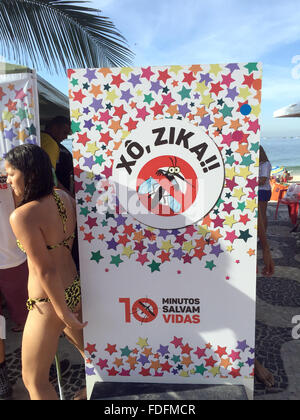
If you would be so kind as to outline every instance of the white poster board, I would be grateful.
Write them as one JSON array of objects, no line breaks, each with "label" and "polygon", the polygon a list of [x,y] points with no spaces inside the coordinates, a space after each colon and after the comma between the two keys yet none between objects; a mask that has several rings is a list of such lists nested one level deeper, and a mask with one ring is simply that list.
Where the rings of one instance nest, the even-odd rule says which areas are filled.
[{"label": "white poster board", "polygon": [[253,386],[254,364],[257,218],[257,189],[261,87],[261,65],[256,62],[223,64],[134,68],[86,69],[69,70],[69,84],[80,255],[80,271],[83,295],[83,317],[88,324],[85,331],[86,371],[89,395],[96,381],[112,381],[216,384],[225,383],[241,384],[248,380]]},{"label": "white poster board", "polygon": [[4,173],[4,158],[6,153],[14,147],[26,143],[31,143],[40,145],[40,130],[37,85],[36,73],[34,71],[30,73],[0,74],[0,165],[0,173]]}]

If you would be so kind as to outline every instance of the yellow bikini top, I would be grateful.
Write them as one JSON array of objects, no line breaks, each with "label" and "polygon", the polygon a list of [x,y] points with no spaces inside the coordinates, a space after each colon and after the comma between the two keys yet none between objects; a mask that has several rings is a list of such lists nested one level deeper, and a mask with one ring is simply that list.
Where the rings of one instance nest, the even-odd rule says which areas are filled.
[{"label": "yellow bikini top", "polygon": [[[66,209],[62,200],[58,194],[54,189],[52,193],[58,209],[59,214],[62,220],[64,233],[66,233],[66,228],[67,216]],[[68,242],[72,239],[75,238],[75,233],[74,231],[71,235],[57,244],[53,245],[47,245],[47,249],[51,250],[59,247],[60,246],[64,246],[70,250],[71,252],[71,249]],[[17,245],[24,253],[25,251],[23,247],[19,240],[17,240]]]}]

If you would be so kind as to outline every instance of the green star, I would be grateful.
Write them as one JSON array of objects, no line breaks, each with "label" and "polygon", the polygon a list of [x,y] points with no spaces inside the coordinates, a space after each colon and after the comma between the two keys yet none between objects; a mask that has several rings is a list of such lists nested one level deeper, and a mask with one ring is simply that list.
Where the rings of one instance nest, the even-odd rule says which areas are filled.
[{"label": "green star", "polygon": [[121,357],[124,356],[128,357],[132,351],[127,347],[129,346],[127,346],[124,348],[119,349],[121,350]]},{"label": "green star", "polygon": [[256,154],[259,148],[259,142],[255,142],[257,143],[252,143],[251,146],[250,150],[255,152]]},{"label": "green star", "polygon": [[238,205],[237,209],[241,210],[241,212],[243,212],[246,206],[246,203],[244,202],[239,202]]},{"label": "green star", "polygon": [[232,114],[233,107],[229,107],[225,104],[223,108],[220,110],[218,111],[223,114],[223,118],[226,118],[224,117],[230,116],[231,118]]},{"label": "green star", "polygon": [[101,156],[95,156],[95,163],[97,163],[101,166],[104,161],[105,163],[105,158],[104,160],[103,155],[99,155]]},{"label": "green star", "polygon": [[96,190],[96,188],[94,184],[95,183],[90,183],[92,184],[86,184],[86,187],[85,192],[91,195],[93,195]]},{"label": "green star", "polygon": [[80,214],[85,216],[85,217],[90,213],[88,209],[88,207],[81,207],[80,210]]},{"label": "green star", "polygon": [[26,118],[27,115],[25,110],[21,108],[19,108],[18,112],[15,114],[20,117],[21,121]]},{"label": "green star", "polygon": [[36,135],[36,129],[34,125],[32,123],[30,127],[27,127],[28,132],[29,136],[32,135]]},{"label": "green star", "polygon": [[243,239],[246,243],[248,239],[252,237],[253,236],[249,234],[249,229],[248,229],[244,231],[240,230],[240,235],[238,239]]},{"label": "green star", "polygon": [[252,163],[256,163],[252,160],[251,155],[245,156],[245,154],[242,158],[242,162],[239,164],[241,165],[249,167]]},{"label": "green star", "polygon": [[147,266],[151,268],[151,273],[153,273],[155,271],[160,271],[160,268],[159,268],[161,264],[156,262],[153,260],[151,264],[150,264]]},{"label": "green star", "polygon": [[215,266],[216,268],[216,265],[215,265],[213,260],[209,261],[206,261],[206,264],[205,268],[207,268],[211,270],[212,271]]},{"label": "green star", "polygon": [[71,127],[72,133],[78,132],[82,131],[80,129],[80,122],[78,122],[72,121],[71,123]]},{"label": "green star", "polygon": [[257,68],[257,63],[248,63],[248,64],[244,66],[244,67],[248,69],[249,74],[250,74],[254,71],[255,71],[259,70]]},{"label": "green star", "polygon": [[73,86],[74,88],[77,84],[78,86],[78,79],[72,78],[71,82],[70,82]]},{"label": "green star", "polygon": [[194,366],[196,367],[196,369],[195,373],[200,373],[203,377],[203,374],[208,370],[204,367],[203,363],[202,365],[198,365]]},{"label": "green star", "polygon": [[104,258],[101,254],[100,251],[100,250],[96,252],[91,251],[93,252],[91,252],[92,256],[90,259],[91,261],[93,260],[97,262],[98,264],[100,260]]},{"label": "green star", "polygon": [[181,91],[180,91],[177,93],[181,96],[181,100],[185,99],[186,98],[190,98],[190,93],[192,89],[187,89],[183,86]]},{"label": "green star", "polygon": [[232,156],[228,156],[225,163],[231,166],[232,166],[235,161],[235,159],[233,155]]},{"label": "green star", "polygon": [[100,124],[96,126],[96,130],[99,131],[101,131],[103,127],[102,126],[101,124]]},{"label": "green star", "polygon": [[152,96],[151,92],[149,95],[144,94],[144,102],[146,102],[150,105],[151,103],[154,99]]},{"label": "green star", "polygon": [[120,254],[116,255],[118,256],[113,256],[112,254],[110,264],[116,265],[116,267],[120,267],[118,266],[123,262],[125,262],[120,258]]},{"label": "green star", "polygon": [[105,220],[104,219],[101,223],[103,227],[107,226],[108,222]]},{"label": "green star", "polygon": [[219,199],[216,204],[217,205],[215,206],[219,208],[220,205],[225,202],[225,201],[220,198]]},{"label": "green star", "polygon": [[173,356],[171,360],[175,363],[175,364],[179,362],[180,360],[180,356],[174,355]]}]

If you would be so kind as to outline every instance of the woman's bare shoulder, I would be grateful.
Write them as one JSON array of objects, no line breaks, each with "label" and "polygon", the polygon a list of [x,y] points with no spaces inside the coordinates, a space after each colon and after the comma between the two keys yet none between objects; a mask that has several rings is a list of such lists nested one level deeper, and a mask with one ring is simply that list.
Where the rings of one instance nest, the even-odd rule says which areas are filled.
[{"label": "woman's bare shoulder", "polygon": [[21,223],[21,224],[26,223],[39,223],[39,221],[45,210],[44,211],[44,206],[42,202],[37,200],[35,200],[16,208],[11,214],[10,217],[10,221],[12,224]]}]

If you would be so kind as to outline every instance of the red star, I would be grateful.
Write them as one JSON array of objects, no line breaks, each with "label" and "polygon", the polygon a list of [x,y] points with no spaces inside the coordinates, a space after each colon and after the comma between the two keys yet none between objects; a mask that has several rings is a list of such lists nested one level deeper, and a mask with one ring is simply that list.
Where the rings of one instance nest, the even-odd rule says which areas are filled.
[{"label": "red star", "polygon": [[144,265],[144,263],[149,262],[148,257],[147,259],[147,254],[145,254],[139,253],[139,255],[137,259],[135,260],[141,263],[141,265]]},{"label": "red star", "polygon": [[247,213],[246,215],[240,215],[240,219],[239,222],[243,223],[244,225],[248,224],[246,223],[250,221],[250,219],[248,217]]},{"label": "red star", "polygon": [[112,79],[112,80],[111,84],[114,85],[115,85],[119,88],[120,86],[124,81],[119,73],[118,75],[114,76],[113,74]]},{"label": "red star", "polygon": [[226,348],[227,347],[222,347],[218,346],[218,348],[216,352],[214,353],[218,354],[221,359],[223,357],[221,356],[227,355]]},{"label": "red star", "polygon": [[71,69],[67,69],[67,77],[70,79],[73,73],[74,75],[75,71],[76,70]]},{"label": "red star", "polygon": [[3,92],[3,91],[2,87],[0,87],[0,102],[2,100],[3,96],[7,95]]},{"label": "red star", "polygon": [[172,102],[173,103],[175,100],[172,98],[171,93],[171,92],[166,95],[162,95],[163,98],[162,103],[163,104],[168,105],[166,106],[170,106]]},{"label": "red star", "polygon": [[230,189],[231,190],[238,185],[235,181],[235,177],[234,176],[232,180],[228,179],[226,179],[226,187]]},{"label": "red star", "polygon": [[228,373],[234,378],[241,376],[240,371],[240,369],[236,369],[232,368],[232,370]]},{"label": "red star", "polygon": [[245,74],[244,79],[243,84],[246,84],[250,89],[252,86],[254,81],[253,74],[252,74],[248,76],[246,75]]},{"label": "red star", "polygon": [[232,202],[226,204],[225,202],[223,205],[223,211],[228,213],[229,215],[233,209],[234,211],[234,208],[231,203]]},{"label": "red star", "polygon": [[87,343],[87,347],[84,350],[88,352],[90,354],[92,354],[98,351],[96,349],[96,344],[91,344]]},{"label": "red star", "polygon": [[219,92],[223,90],[225,90],[220,86],[221,82],[218,82],[214,84],[212,82],[210,92],[213,93],[215,93],[216,96],[218,96]]},{"label": "red star", "polygon": [[159,105],[157,101],[152,108],[149,108],[153,111],[154,115],[154,116],[159,115],[163,115],[163,111],[164,105]]},{"label": "red star", "polygon": [[171,366],[167,360],[164,364],[160,364],[160,365],[162,369],[162,371],[166,371],[170,372],[171,367],[172,369],[172,364]]},{"label": "red star", "polygon": [[170,342],[175,346],[175,348],[180,347],[184,344],[182,344],[182,339],[184,338],[180,337],[182,338],[177,338],[175,335],[173,341]]},{"label": "red star", "polygon": [[247,182],[246,188],[251,188],[253,191],[258,184],[257,179],[258,178],[249,179],[248,177]]},{"label": "red star", "polygon": [[9,111],[16,110],[17,102],[10,101],[12,100],[10,98],[7,104],[5,104],[5,107],[6,105]]},{"label": "red star", "polygon": [[195,79],[196,81],[196,79],[193,74],[193,72],[189,72],[191,73],[184,73],[183,72],[184,76],[183,82],[185,82],[189,84],[190,86],[191,84]]},{"label": "red star", "polygon": [[109,133],[109,131],[105,132],[107,133],[101,133],[100,136],[100,141],[105,143],[107,146],[109,142],[110,141],[112,140],[112,138]]},{"label": "red star", "polygon": [[248,126],[249,124],[248,131],[252,131],[256,133],[257,133],[258,129],[259,131],[260,126],[258,122],[258,119],[254,121],[249,121]]},{"label": "red star", "polygon": [[118,243],[123,244],[121,245],[126,246],[127,242],[130,242],[130,239],[128,239],[127,235],[120,235],[119,238]]},{"label": "red star", "polygon": [[73,93],[73,98],[74,100],[79,102],[82,103],[83,99],[87,96],[83,94],[81,88],[80,90],[76,92],[74,90]]},{"label": "red star", "polygon": [[147,68],[142,68],[142,73],[141,77],[143,77],[147,79],[148,80],[150,80],[151,76],[155,74],[156,73],[153,73],[150,66]]},{"label": "red star", "polygon": [[197,347],[197,350],[193,353],[196,354],[198,357],[199,360],[200,358],[205,356],[206,348],[204,349],[200,349],[202,348]]},{"label": "red star", "polygon": [[193,257],[199,258],[200,261],[203,257],[203,256],[208,255],[204,252],[204,248],[196,248],[198,249],[194,249],[194,253]]},{"label": "red star", "polygon": [[78,133],[78,138],[77,142],[83,144],[85,147],[86,145],[86,143],[90,141],[89,137],[88,137],[87,133],[83,133],[83,134]]},{"label": "red star", "polygon": [[112,344],[107,343],[107,346],[105,350],[106,351],[111,355],[115,352],[117,352],[116,348],[116,344],[114,345],[110,345]]},{"label": "red star", "polygon": [[147,368],[142,367],[142,369],[139,373],[141,374],[139,375],[146,376],[152,376],[150,372],[150,368],[146,369]]},{"label": "red star", "polygon": [[138,123],[138,121],[135,121],[130,117],[129,121],[126,123],[124,124],[127,125],[128,129],[128,131],[132,131],[132,130],[136,129],[136,127]]},{"label": "red star", "polygon": [[234,241],[234,240],[238,238],[235,234],[235,231],[231,231],[233,232],[226,232],[226,236],[225,240],[229,240],[232,244]]},{"label": "red star", "polygon": [[80,182],[75,180],[75,187],[74,185],[75,189],[74,187],[75,193],[76,193],[82,190],[83,190],[83,185],[82,187],[83,181]]},{"label": "red star", "polygon": [[89,234],[85,233],[84,241],[85,240],[87,240],[90,244],[92,240],[95,239],[92,234],[93,233],[87,233]]},{"label": "red star", "polygon": [[162,263],[164,263],[166,261],[170,261],[170,253],[168,253],[164,251],[163,250],[159,256],[158,254],[158,258],[160,258]]},{"label": "red star", "polygon": [[95,218],[97,217],[93,218],[89,216],[88,215],[88,220],[84,223],[88,225],[91,230],[93,228],[91,227],[98,226],[97,222],[97,218]]},{"label": "red star", "polygon": [[181,346],[182,352],[182,354],[190,354],[190,352],[194,349],[187,344],[189,343],[185,344],[184,346]]},{"label": "red star", "polygon": [[170,78],[171,78],[171,77],[168,72],[168,69],[164,70],[166,71],[159,71],[159,75],[158,80],[160,80],[164,82],[166,85],[166,81]]},{"label": "red star", "polygon": [[215,228],[221,226],[219,227],[223,227],[223,221],[224,223],[225,219],[223,219],[218,216],[216,218],[212,220],[212,224],[213,223]]},{"label": "red star", "polygon": [[111,376],[115,376],[119,373],[118,372],[114,367],[111,369],[107,369],[108,375]]},{"label": "red star", "polygon": [[238,359],[240,359],[240,352],[235,352],[232,350],[231,354],[229,356],[232,360],[233,362]]},{"label": "red star", "polygon": [[108,361],[107,359],[103,359],[105,360],[99,358],[99,360],[97,364],[95,365],[97,365],[101,368],[99,369],[105,369],[103,368],[108,367],[107,363]]},{"label": "red star", "polygon": [[100,111],[100,117],[99,121],[104,121],[107,125],[108,123],[108,121],[113,117],[109,115],[109,111],[108,110],[106,111],[101,113]]},{"label": "red star", "polygon": [[122,117],[125,113],[126,115],[126,111],[124,111],[124,108],[122,104],[120,107],[115,107],[115,111],[113,115],[114,116],[116,116],[120,118],[121,120],[122,118]]},{"label": "red star", "polygon": [[214,367],[214,366],[217,362],[218,361],[214,360],[212,356],[210,358],[204,359],[206,363],[206,366],[209,366]]},{"label": "red star", "polygon": [[231,78],[231,73],[227,74],[229,75],[222,75],[222,84],[224,84],[228,87],[230,87],[230,85],[233,81],[234,83],[234,79]]},{"label": "red star", "polygon": [[134,229],[132,224],[128,225],[124,225],[124,234],[128,235],[130,237],[132,234],[133,233],[135,232],[135,229]]}]

